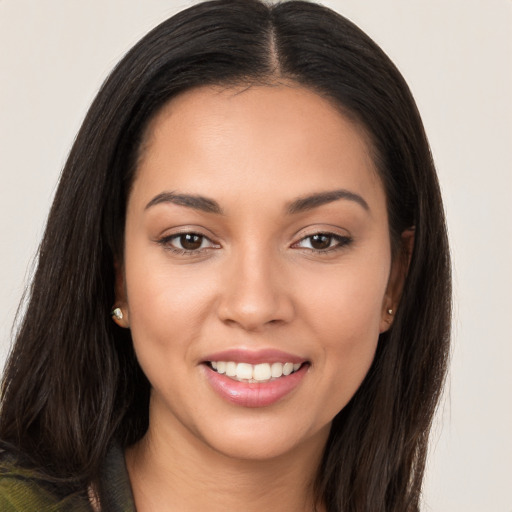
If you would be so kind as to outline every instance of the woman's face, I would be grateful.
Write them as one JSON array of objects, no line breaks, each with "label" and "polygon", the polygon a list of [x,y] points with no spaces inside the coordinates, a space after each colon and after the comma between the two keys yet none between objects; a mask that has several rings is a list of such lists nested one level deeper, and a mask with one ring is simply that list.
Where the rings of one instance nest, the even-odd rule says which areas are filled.
[{"label": "woman's face", "polygon": [[127,209],[124,264],[119,276],[119,304],[124,308],[124,325],[130,327],[139,363],[151,383],[150,433],[212,448],[229,456],[261,459],[287,453],[301,446],[324,446],[332,419],[354,395],[371,365],[380,333],[389,327],[388,308],[392,307],[391,258],[385,193],[376,172],[363,133],[326,100],[297,85],[232,89],[199,88],[173,99],[153,120],[147,135]]}]

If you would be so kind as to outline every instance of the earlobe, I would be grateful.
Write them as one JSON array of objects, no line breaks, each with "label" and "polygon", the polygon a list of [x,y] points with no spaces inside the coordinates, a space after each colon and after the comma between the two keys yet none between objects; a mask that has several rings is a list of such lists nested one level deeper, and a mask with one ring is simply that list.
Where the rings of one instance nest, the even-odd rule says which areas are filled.
[{"label": "earlobe", "polygon": [[386,332],[391,326],[393,322],[393,317],[394,311],[392,308],[388,308],[382,313],[381,314],[380,333]]},{"label": "earlobe", "polygon": [[387,288],[382,305],[380,329],[380,333],[386,332],[391,327],[398,308],[404,285],[409,269],[414,246],[415,227],[414,226],[402,232],[400,248],[392,262],[391,270]]},{"label": "earlobe", "polygon": [[116,261],[114,265],[116,277],[115,282],[115,293],[116,301],[110,313],[113,321],[119,326],[125,328],[129,328],[128,308],[127,304],[124,271],[123,267]]},{"label": "earlobe", "polygon": [[124,328],[128,328],[129,326],[127,315],[123,310],[123,307],[115,306],[111,312],[111,316],[113,321],[119,326]]}]

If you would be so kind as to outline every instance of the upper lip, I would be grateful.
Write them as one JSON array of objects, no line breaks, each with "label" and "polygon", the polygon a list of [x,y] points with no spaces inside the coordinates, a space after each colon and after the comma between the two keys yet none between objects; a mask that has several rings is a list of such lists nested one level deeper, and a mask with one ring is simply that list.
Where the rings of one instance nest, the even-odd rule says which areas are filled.
[{"label": "upper lip", "polygon": [[308,361],[303,357],[274,349],[249,350],[247,349],[235,348],[213,353],[205,357],[204,362],[217,361],[231,361],[239,363],[242,362],[251,364],[272,363],[278,362],[283,363],[289,362],[294,363],[303,363]]}]

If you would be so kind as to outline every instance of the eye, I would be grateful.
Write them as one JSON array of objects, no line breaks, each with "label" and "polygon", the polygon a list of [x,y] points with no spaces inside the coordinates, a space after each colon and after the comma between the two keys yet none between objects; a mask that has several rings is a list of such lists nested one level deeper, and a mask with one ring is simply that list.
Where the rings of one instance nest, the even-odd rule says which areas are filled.
[{"label": "eye", "polygon": [[294,246],[295,247],[307,249],[318,252],[326,252],[340,248],[347,245],[352,241],[351,238],[331,233],[317,233],[305,237],[298,241]]},{"label": "eye", "polygon": [[196,252],[199,252],[205,249],[218,247],[218,245],[214,244],[210,239],[203,235],[192,232],[186,232],[164,237],[158,242],[166,248],[172,251],[180,254],[184,254]]}]

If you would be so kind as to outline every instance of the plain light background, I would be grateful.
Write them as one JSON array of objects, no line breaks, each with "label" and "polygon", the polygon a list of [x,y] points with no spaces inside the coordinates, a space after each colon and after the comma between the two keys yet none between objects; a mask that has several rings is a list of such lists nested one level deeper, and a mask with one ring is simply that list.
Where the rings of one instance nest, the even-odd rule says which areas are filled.
[{"label": "plain light background", "polygon": [[[512,0],[332,0],[323,2],[354,21],[386,51],[405,76],[418,103],[429,136],[444,195],[453,255],[455,288],[452,365],[444,400],[433,433],[422,510],[438,512],[512,512],[512,336],[509,329],[512,309]],[[154,25],[194,2],[173,0],[0,0],[0,364],[9,350],[11,326],[30,270],[61,168],[88,107],[104,78],[124,53]]]}]

